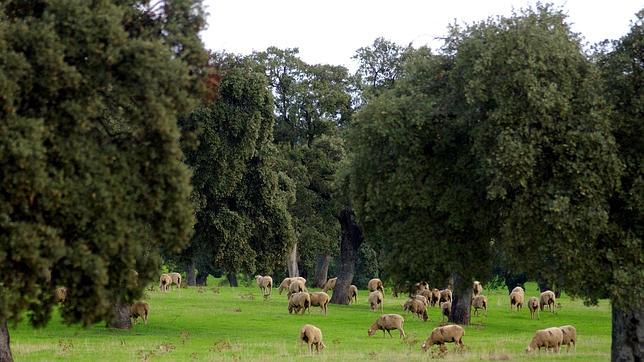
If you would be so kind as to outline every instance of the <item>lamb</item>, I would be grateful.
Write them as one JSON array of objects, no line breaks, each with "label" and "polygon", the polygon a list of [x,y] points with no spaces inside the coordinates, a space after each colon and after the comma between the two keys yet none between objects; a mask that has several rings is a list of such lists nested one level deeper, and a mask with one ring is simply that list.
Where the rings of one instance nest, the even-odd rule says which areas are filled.
[{"label": "lamb", "polygon": [[547,349],[554,349],[555,352],[559,352],[561,345],[563,341],[563,333],[561,329],[557,327],[553,327],[541,330],[537,330],[532,340],[524,352],[528,353],[536,349],[541,349],[541,347],[545,347],[547,351]]},{"label": "lamb", "polygon": [[319,306],[324,313],[325,317],[327,314],[327,310],[330,299],[329,295],[327,293],[323,292],[315,292],[313,293],[309,293],[310,301],[310,305],[313,306]]},{"label": "lamb", "polygon": [[513,306],[516,306],[517,311],[522,308],[523,305],[525,301],[525,295],[523,289],[519,287],[518,287],[514,289],[510,295],[510,303],[511,311]]},{"label": "lamb", "polygon": [[310,314],[311,299],[308,292],[299,292],[291,295],[289,298],[288,306],[289,314],[295,313],[296,314],[301,310],[303,315],[308,309]]},{"label": "lamb", "polygon": [[428,321],[428,317],[426,307],[427,306],[422,300],[415,298],[411,298],[403,305],[403,310],[411,312],[413,316],[416,316],[424,321]]},{"label": "lamb", "polygon": [[478,295],[472,298],[472,306],[474,309],[474,315],[479,315],[478,311],[479,309],[483,309],[486,313],[487,316],[487,306],[488,302],[486,297],[483,295]]},{"label": "lamb", "polygon": [[372,278],[368,283],[368,290],[371,292],[378,290],[384,295],[384,288],[383,284],[381,280],[377,278]]},{"label": "lamb", "polygon": [[172,278],[169,274],[165,273],[160,276],[160,282],[159,287],[160,291],[162,291],[167,292],[169,288],[172,283]]},{"label": "lamb", "polygon": [[326,292],[334,289],[337,282],[337,277],[333,277],[335,278],[328,279],[324,285],[322,289],[323,292]]},{"label": "lamb", "polygon": [[562,345],[567,345],[567,351],[571,350],[570,349],[570,344],[572,344],[576,351],[576,342],[577,336],[575,327],[571,325],[567,325],[559,327],[562,331],[563,334]]},{"label": "lamb", "polygon": [[136,323],[138,321],[138,317],[140,317],[144,320],[144,324],[148,325],[147,324],[147,321],[150,307],[148,303],[144,302],[134,302],[130,307],[130,315],[133,320],[133,323]]},{"label": "lamb", "polygon": [[385,332],[389,334],[391,338],[392,336],[390,330],[398,329],[400,333],[400,338],[405,337],[405,333],[403,328],[404,318],[397,314],[384,314],[379,317],[368,329],[368,336],[373,336],[377,330],[383,330],[383,336],[386,336]]},{"label": "lamb", "polygon": [[464,347],[463,338],[464,334],[464,330],[461,326],[457,325],[445,325],[447,326],[438,327],[434,328],[425,342],[421,346],[422,351],[425,352],[434,345],[438,343],[440,351],[445,349],[445,343],[449,343],[453,342],[460,347]]},{"label": "lamb", "polygon": [[478,281],[474,281],[473,284],[473,288],[472,286],[473,291],[473,295],[476,296],[477,296],[482,293],[482,286],[480,282]]},{"label": "lamb", "polygon": [[270,296],[272,291],[273,281],[271,276],[266,276],[256,275],[255,278],[258,285],[265,299],[269,297]]},{"label": "lamb", "polygon": [[355,302],[356,304],[357,302],[358,289],[355,285],[351,285],[349,289],[349,303]]},{"label": "lamb", "polygon": [[547,306],[550,311],[555,312],[556,299],[555,298],[555,293],[549,290],[548,290],[541,293],[540,298],[539,307],[540,305],[540,310],[543,311],[545,306]]},{"label": "lamb", "polygon": [[535,313],[536,313],[538,320],[539,318],[539,302],[537,298],[535,297],[530,297],[527,304],[531,315],[531,319],[534,319]]},{"label": "lamb", "polygon": [[452,291],[449,289],[443,289],[445,290],[441,290],[440,293],[439,303],[448,302],[446,301],[452,302]]},{"label": "lamb", "polygon": [[375,312],[377,308],[379,304],[381,308],[381,312],[384,312],[383,300],[383,296],[381,292],[379,291],[374,291],[369,294],[368,301],[369,301],[371,310]]},{"label": "lamb", "polygon": [[290,284],[288,288],[287,298],[288,297],[289,299],[291,295],[295,293],[301,292],[305,292],[307,291],[305,287],[301,281],[299,280],[293,280]]},{"label": "lamb", "polygon": [[440,292],[437,288],[433,288],[431,291],[431,300],[430,298],[431,305],[432,307],[436,305],[438,303],[439,307],[440,305]]},{"label": "lamb", "polygon": [[[180,274],[175,272],[168,273],[168,274],[171,278],[172,282],[171,284],[176,284],[178,288],[181,288],[181,284],[182,278]],[[170,287],[171,285],[167,286]]]},{"label": "lamb", "polygon": [[451,313],[451,302],[447,301],[449,302],[445,302],[441,303],[441,311],[443,318],[442,316],[442,321],[444,321],[445,317],[448,317],[448,321]]},{"label": "lamb", "polygon": [[319,353],[322,349],[326,347],[322,340],[322,333],[320,329],[315,326],[309,324],[305,324],[300,330],[300,334],[299,337],[301,344],[307,343],[309,349],[309,353],[313,353],[313,347],[315,344],[316,352]]},{"label": "lamb", "polygon": [[65,303],[67,297],[68,291],[66,287],[60,287],[55,289],[54,294],[54,301],[57,303]]}]

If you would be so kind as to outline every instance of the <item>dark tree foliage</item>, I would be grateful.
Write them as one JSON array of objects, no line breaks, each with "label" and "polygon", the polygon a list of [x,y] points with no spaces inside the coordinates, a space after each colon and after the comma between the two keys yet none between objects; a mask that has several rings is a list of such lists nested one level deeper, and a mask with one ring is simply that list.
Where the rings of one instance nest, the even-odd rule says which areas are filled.
[{"label": "dark tree foliage", "polygon": [[[109,317],[114,303],[126,303],[140,297],[144,286],[158,277],[161,250],[178,251],[190,239],[193,223],[193,209],[190,202],[189,171],[183,164],[176,121],[178,113],[190,111],[199,82],[195,76],[203,50],[197,35],[203,22],[199,1],[163,1],[165,12],[181,7],[183,13],[172,18],[155,16],[137,25],[137,19],[147,16],[144,1],[103,1],[94,3],[79,1],[3,1],[0,8],[0,178],[0,273],[12,277],[0,280],[0,323],[17,321],[26,314],[33,325],[40,326],[49,320],[54,303],[52,292],[58,286],[68,287],[68,301],[60,311],[66,323],[78,322],[87,325]],[[2,345],[2,360],[10,358],[8,345]],[[181,60],[178,55],[189,53],[191,57]],[[183,22],[188,13],[192,20]]]}]

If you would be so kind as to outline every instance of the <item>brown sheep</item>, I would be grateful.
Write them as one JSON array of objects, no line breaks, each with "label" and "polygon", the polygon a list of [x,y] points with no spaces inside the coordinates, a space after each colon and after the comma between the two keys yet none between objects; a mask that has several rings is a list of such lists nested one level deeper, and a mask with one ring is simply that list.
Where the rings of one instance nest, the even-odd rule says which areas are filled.
[{"label": "brown sheep", "polygon": [[311,302],[309,294],[306,292],[299,292],[291,295],[289,298],[288,306],[289,314],[295,313],[296,315],[300,311],[302,311],[302,315],[308,310],[310,315],[310,310]]},{"label": "brown sheep", "polygon": [[451,313],[451,302],[448,301],[441,303],[442,322],[443,320],[444,322],[445,317],[448,317],[448,321]]},{"label": "brown sheep", "polygon": [[438,304],[439,308],[440,306],[440,292],[437,288],[433,288],[431,291],[431,300],[430,298],[431,306],[433,307]]},{"label": "brown sheep", "polygon": [[172,278],[172,282],[170,286],[167,287],[169,287],[173,284],[174,284],[179,288],[181,288],[181,284],[182,280],[181,274],[174,272],[170,273],[167,274]]},{"label": "brown sheep", "polygon": [[54,294],[54,301],[57,303],[65,303],[67,297],[68,291],[66,287],[60,287],[55,289]]},{"label": "brown sheep", "polygon": [[263,295],[265,299],[269,297],[271,295],[273,283],[273,280],[271,276],[266,276],[256,275],[255,278],[258,286],[262,292],[262,296]]},{"label": "brown sheep", "polygon": [[328,279],[324,285],[322,289],[323,292],[329,292],[327,291],[332,290],[335,288],[337,281],[337,277],[333,277],[335,278]]},{"label": "brown sheep", "polygon": [[374,279],[369,280],[368,285],[368,289],[371,293],[372,292],[377,290],[384,294],[384,288],[383,284],[381,280],[377,278],[372,278]]},{"label": "brown sheep", "polygon": [[438,327],[434,328],[425,342],[421,346],[422,351],[425,352],[435,344],[439,345],[439,350],[444,350],[445,346],[445,343],[449,343],[453,342],[460,347],[464,347],[463,338],[464,334],[464,330],[461,326],[457,325],[445,325],[447,326]]},{"label": "brown sheep", "polygon": [[542,292],[540,296],[540,303],[539,301],[540,310],[543,311],[545,306],[547,306],[550,311],[555,312],[555,308],[556,302],[555,293],[549,290]]},{"label": "brown sheep", "polygon": [[554,327],[541,330],[537,330],[534,335],[532,340],[524,352],[528,353],[536,349],[541,349],[541,346],[547,349],[552,349],[556,352],[559,352],[561,345],[563,341],[563,333],[561,329],[557,327]]},{"label": "brown sheep", "polygon": [[372,336],[379,330],[383,330],[383,336],[386,336],[385,332],[389,334],[391,338],[392,336],[390,330],[398,329],[400,333],[400,338],[405,337],[405,333],[403,327],[404,322],[404,318],[397,314],[384,314],[379,317],[368,329],[368,336]]},{"label": "brown sheep", "polygon": [[134,324],[138,321],[138,317],[140,317],[144,320],[144,324],[148,325],[147,324],[147,321],[150,307],[148,303],[144,302],[134,302],[130,307],[130,314]]},{"label": "brown sheep", "polygon": [[311,306],[319,306],[324,313],[325,317],[327,314],[327,310],[330,299],[329,295],[327,293],[323,292],[316,292],[312,293],[309,293]]},{"label": "brown sheep", "polygon": [[350,304],[354,302],[357,303],[358,289],[355,285],[351,285],[349,289],[349,302]]},{"label": "brown sheep", "polygon": [[324,348],[326,347],[322,340],[322,333],[320,329],[315,326],[309,324],[305,324],[300,330],[300,334],[299,337],[301,344],[307,343],[309,349],[309,353],[313,353],[313,347],[315,344],[316,352],[318,353]]},{"label": "brown sheep", "polygon": [[369,294],[368,300],[370,305],[371,311],[376,312],[377,308],[379,304],[381,308],[381,313],[384,312],[383,300],[383,296],[381,292],[379,291],[374,291]]},{"label": "brown sheep", "polygon": [[536,313],[537,319],[539,319],[539,302],[537,298],[535,297],[530,297],[527,304],[528,307],[531,315],[531,319],[534,319]]},{"label": "brown sheep", "polygon": [[516,287],[512,290],[510,294],[516,292],[518,292],[525,293],[524,289],[522,287],[518,286]]},{"label": "brown sheep", "polygon": [[420,299],[415,298],[411,298],[407,300],[403,307],[403,310],[411,312],[413,316],[416,316],[424,321],[428,321],[428,317],[426,307],[427,305]]},{"label": "brown sheep", "polygon": [[563,335],[562,345],[566,345],[567,347],[567,351],[569,351],[571,346],[570,345],[572,344],[576,351],[576,342],[577,336],[576,329],[574,326],[570,325],[567,325],[559,327],[562,331]]},{"label": "brown sheep", "polygon": [[172,278],[169,274],[165,273],[160,276],[160,282],[159,287],[160,291],[162,291],[167,292],[169,288],[172,283]]},{"label": "brown sheep", "polygon": [[449,289],[445,289],[440,291],[440,296],[439,303],[448,302],[452,302],[452,291]]},{"label": "brown sheep", "polygon": [[477,296],[482,293],[482,286],[480,282],[478,281],[474,281],[473,284],[472,288],[473,290],[473,295],[476,296]]},{"label": "brown sheep", "polygon": [[306,289],[300,280],[294,280],[289,284],[287,296],[289,299],[291,295],[295,293],[301,292],[305,292],[307,291]]},{"label": "brown sheep", "polygon": [[510,303],[511,311],[513,306],[515,306],[517,310],[521,309],[525,301],[524,299],[525,297],[525,293],[524,295],[523,289],[519,290],[514,290],[510,295]]},{"label": "brown sheep", "polygon": [[479,309],[483,309],[487,316],[487,307],[488,303],[487,298],[483,295],[478,295],[472,298],[472,306],[474,309],[474,315],[479,315],[478,311]]},{"label": "brown sheep", "polygon": [[429,301],[424,295],[420,294],[414,296],[410,299],[415,299],[421,301],[425,306],[425,307],[429,306]]}]

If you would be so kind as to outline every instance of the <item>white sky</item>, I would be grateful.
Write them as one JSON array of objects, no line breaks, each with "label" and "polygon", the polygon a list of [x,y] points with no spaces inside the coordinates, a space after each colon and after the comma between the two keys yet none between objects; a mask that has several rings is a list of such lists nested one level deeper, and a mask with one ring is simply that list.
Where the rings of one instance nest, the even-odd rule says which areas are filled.
[{"label": "white sky", "polygon": [[[403,46],[412,42],[415,47],[427,44],[434,48],[441,43],[434,38],[445,35],[447,25],[456,19],[460,23],[482,20],[490,16],[511,14],[512,10],[534,4],[534,1],[518,0],[402,0],[394,1],[370,0],[204,0],[209,15],[207,30],[201,34],[208,49],[244,54],[264,50],[271,45],[281,48],[299,48],[301,58],[310,64],[322,63],[346,66],[354,70],[351,58],[359,47],[368,46],[380,35]],[[573,31],[581,33],[587,42],[593,43],[606,39],[616,39],[626,34],[637,11],[644,7],[644,0],[552,0],[567,12]]]}]

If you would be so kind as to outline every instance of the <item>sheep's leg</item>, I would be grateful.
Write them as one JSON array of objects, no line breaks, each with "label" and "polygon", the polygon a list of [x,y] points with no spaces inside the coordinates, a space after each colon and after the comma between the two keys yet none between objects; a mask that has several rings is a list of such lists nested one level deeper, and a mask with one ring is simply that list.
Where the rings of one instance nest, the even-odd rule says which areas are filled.
[{"label": "sheep's leg", "polygon": [[400,333],[400,338],[404,338],[405,337],[405,333],[403,329],[402,330],[402,326],[399,331]]},{"label": "sheep's leg", "polygon": [[393,337],[389,329],[386,329],[387,333],[391,336],[389,337]]}]

